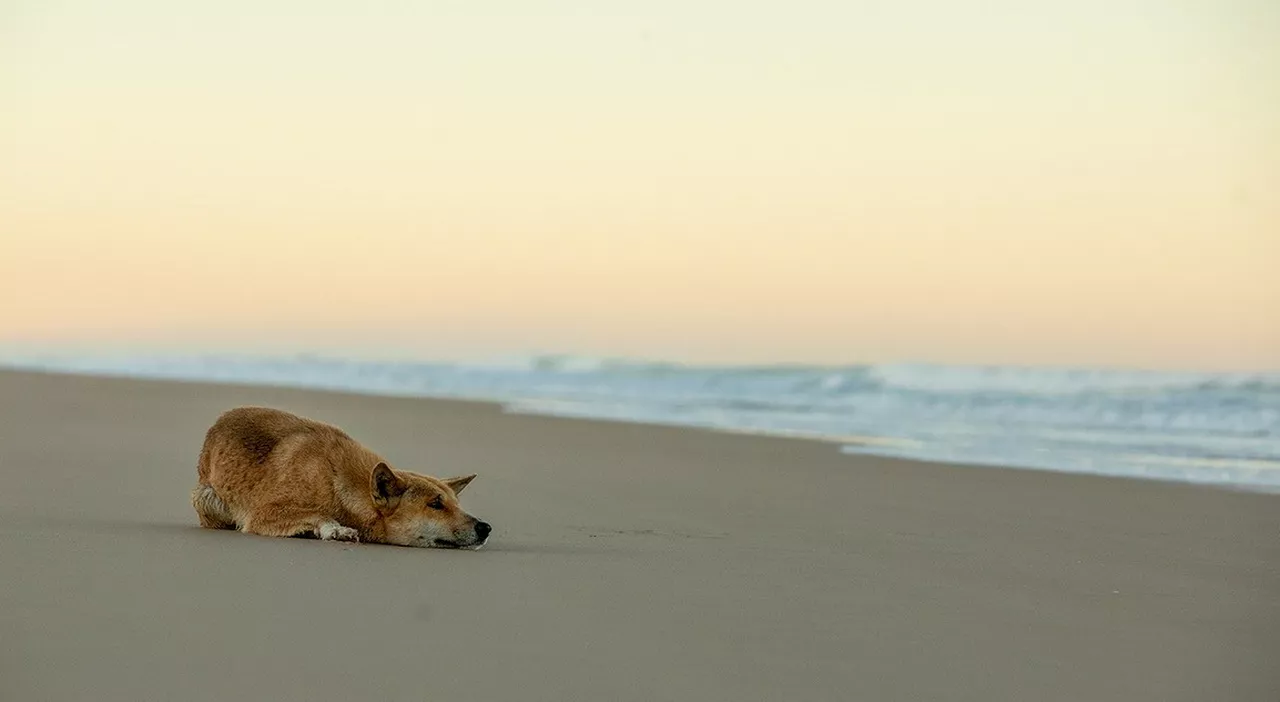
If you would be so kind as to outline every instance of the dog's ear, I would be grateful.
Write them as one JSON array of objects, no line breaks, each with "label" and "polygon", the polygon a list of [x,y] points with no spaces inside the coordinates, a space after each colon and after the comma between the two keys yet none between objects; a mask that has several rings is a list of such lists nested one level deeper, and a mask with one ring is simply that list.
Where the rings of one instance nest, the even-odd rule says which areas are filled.
[{"label": "dog's ear", "polygon": [[474,473],[470,475],[450,478],[449,478],[442,481],[452,489],[455,495],[459,493],[477,477]]},{"label": "dog's ear", "polygon": [[371,489],[374,502],[379,506],[385,506],[390,501],[402,495],[407,488],[405,481],[387,466],[385,462],[379,462],[374,468],[371,480]]}]

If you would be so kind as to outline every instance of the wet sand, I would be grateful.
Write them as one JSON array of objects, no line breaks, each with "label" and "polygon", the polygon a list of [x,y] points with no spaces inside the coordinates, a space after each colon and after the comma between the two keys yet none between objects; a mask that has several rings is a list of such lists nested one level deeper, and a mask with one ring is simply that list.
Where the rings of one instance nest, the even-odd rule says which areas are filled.
[{"label": "wet sand", "polygon": [[[495,405],[255,388],[0,372],[0,700],[1091,700],[1280,700],[1280,497],[1187,486],[1045,472],[951,466],[842,455],[830,444],[623,424],[508,415]],[[188,501],[203,432],[221,410],[247,403],[272,405],[338,424],[403,467],[440,475],[477,472],[462,504],[497,530],[485,550],[460,552],[268,538],[199,529]]]}]

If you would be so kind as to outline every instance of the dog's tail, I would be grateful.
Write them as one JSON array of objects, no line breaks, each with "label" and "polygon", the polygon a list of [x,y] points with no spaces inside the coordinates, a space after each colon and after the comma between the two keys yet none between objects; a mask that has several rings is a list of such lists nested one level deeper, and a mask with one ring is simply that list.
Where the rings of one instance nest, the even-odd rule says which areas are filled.
[{"label": "dog's tail", "polygon": [[219,497],[211,486],[201,483],[191,492],[191,502],[198,515],[202,527],[217,529],[236,529],[236,523],[230,509],[223,500]]}]

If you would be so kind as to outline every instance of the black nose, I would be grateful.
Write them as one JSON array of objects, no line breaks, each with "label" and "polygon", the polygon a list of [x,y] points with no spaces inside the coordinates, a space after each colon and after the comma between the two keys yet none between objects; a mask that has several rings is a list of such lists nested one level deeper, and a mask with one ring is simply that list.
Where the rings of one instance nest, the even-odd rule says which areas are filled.
[{"label": "black nose", "polygon": [[476,523],[474,528],[478,538],[481,540],[485,540],[490,534],[492,530],[491,525],[486,522],[481,521]]}]

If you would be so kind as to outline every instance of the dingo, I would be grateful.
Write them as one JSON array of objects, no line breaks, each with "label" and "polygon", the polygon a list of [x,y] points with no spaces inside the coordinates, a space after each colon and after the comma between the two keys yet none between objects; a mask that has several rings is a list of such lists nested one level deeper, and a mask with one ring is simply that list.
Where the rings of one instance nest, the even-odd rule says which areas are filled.
[{"label": "dingo", "polygon": [[422,547],[477,548],[486,543],[491,526],[461,510],[457,496],[476,476],[470,475],[443,480],[390,468],[382,458],[336,427],[279,410],[260,407],[241,407],[223,413],[207,432],[198,463],[198,486],[192,491],[192,503],[204,528],[231,529],[266,536],[312,536],[325,540],[358,541]]}]

